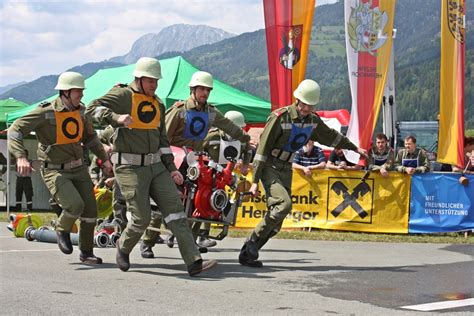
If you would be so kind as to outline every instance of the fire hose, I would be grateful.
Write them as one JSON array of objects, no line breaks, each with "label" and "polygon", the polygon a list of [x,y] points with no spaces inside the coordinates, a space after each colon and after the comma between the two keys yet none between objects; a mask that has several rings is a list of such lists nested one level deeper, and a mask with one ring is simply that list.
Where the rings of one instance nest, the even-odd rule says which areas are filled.
[{"label": "fire hose", "polygon": [[40,217],[36,215],[24,214],[11,214],[9,218],[10,224],[7,225],[7,228],[14,233],[15,237],[23,237],[27,228],[31,227],[38,228],[42,225],[42,221]]},{"label": "fire hose", "polygon": [[[56,231],[50,230],[49,231],[48,227],[43,226],[36,229],[35,228],[30,226],[25,231],[25,235],[24,233],[25,238],[29,241],[33,241],[35,240],[39,242],[53,243],[57,243],[57,240]],[[74,246],[79,244],[79,234],[75,233],[70,233],[71,242]]]}]

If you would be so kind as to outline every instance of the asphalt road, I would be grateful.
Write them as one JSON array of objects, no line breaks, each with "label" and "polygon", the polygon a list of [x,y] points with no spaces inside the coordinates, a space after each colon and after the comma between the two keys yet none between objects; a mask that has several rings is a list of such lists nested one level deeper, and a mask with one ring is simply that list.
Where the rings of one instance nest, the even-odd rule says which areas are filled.
[{"label": "asphalt road", "polygon": [[203,257],[219,260],[218,266],[196,278],[189,278],[176,246],[171,249],[164,245],[154,247],[156,259],[142,259],[137,248],[131,254],[132,268],[127,272],[122,272],[115,266],[115,249],[97,249],[96,254],[102,257],[105,263],[100,266],[87,266],[79,263],[77,247],[69,257],[59,252],[56,245],[16,238],[2,225],[0,229],[0,289],[2,296],[0,307],[0,315],[34,315],[38,314],[59,315],[105,314],[218,315],[236,314],[281,315],[295,314],[308,315],[423,315],[427,313],[401,307],[445,301],[471,305],[432,311],[427,314],[474,314],[474,245],[404,244],[278,240],[271,240],[260,253],[265,267],[258,269],[239,266],[237,257],[244,239],[226,238]]}]

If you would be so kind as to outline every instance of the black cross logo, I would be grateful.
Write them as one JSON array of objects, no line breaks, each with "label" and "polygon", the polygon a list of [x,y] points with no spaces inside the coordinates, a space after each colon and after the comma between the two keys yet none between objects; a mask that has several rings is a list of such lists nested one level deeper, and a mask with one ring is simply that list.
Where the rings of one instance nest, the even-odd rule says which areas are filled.
[{"label": "black cross logo", "polygon": [[331,213],[334,217],[339,216],[348,206],[352,206],[353,208],[363,220],[368,214],[357,201],[358,198],[364,196],[371,191],[370,186],[365,182],[360,182],[354,189],[352,193],[349,193],[349,189],[340,181],[336,181],[336,182],[332,184],[331,189],[338,195],[342,195],[344,199]]}]

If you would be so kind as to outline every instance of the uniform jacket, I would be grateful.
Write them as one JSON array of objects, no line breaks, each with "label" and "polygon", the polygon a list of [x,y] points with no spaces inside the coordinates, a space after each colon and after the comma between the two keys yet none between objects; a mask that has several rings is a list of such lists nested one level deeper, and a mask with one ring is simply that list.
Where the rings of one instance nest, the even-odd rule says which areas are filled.
[{"label": "uniform jacket", "polygon": [[403,159],[418,159],[418,167],[414,169],[416,173],[422,173],[429,172],[430,168],[429,167],[429,161],[424,150],[420,148],[415,149],[414,153],[410,154],[407,149],[404,148],[399,150],[395,162],[395,167],[398,172],[406,173],[406,168],[402,164]]},{"label": "uniform jacket", "polygon": [[48,163],[61,164],[69,162],[73,160],[83,159],[84,155],[83,146],[88,148],[96,155],[103,160],[107,160],[108,158],[93,128],[92,122],[90,118],[84,116],[84,106],[80,107],[81,118],[83,125],[83,132],[79,142],[64,144],[57,144],[57,129],[61,128],[55,117],[55,112],[68,112],[68,109],[64,106],[60,97],[49,103],[43,103],[24,116],[16,120],[10,128],[8,132],[10,140],[9,145],[9,150],[16,158],[25,157],[25,150],[22,139],[34,131],[39,144],[37,154],[39,159]]},{"label": "uniform jacket", "polygon": [[[379,170],[383,168],[384,169],[388,171],[393,169],[392,168],[394,167],[395,155],[394,150],[388,146],[386,146],[384,150],[382,152],[378,152],[377,146],[373,146],[369,152],[369,170]],[[381,160],[386,158],[388,160],[382,165],[378,166],[375,162],[376,158]]]},{"label": "uniform jacket", "polygon": [[[197,104],[191,97],[183,102],[177,102],[166,111],[166,126],[170,144],[174,146],[186,146],[196,150],[203,150],[204,140],[200,141],[196,141],[183,137],[185,126],[185,111],[198,111]],[[217,109],[211,104],[207,103],[200,111],[205,112],[205,111],[209,112],[209,123],[210,127],[218,128],[235,139],[240,141],[243,143],[248,143],[250,139],[250,136],[228,119]]]},{"label": "uniform jacket", "polygon": [[161,100],[156,96],[153,98],[158,101],[158,109],[156,115],[160,115],[158,126],[152,129],[125,128],[118,125],[117,121],[120,115],[127,114],[132,115],[132,100],[133,94],[144,95],[140,93],[134,81],[133,82],[129,85],[119,85],[114,87],[105,95],[93,101],[87,109],[86,113],[92,116],[95,122],[104,127],[110,124],[115,128],[112,139],[113,149],[114,152],[138,154],[161,153],[161,159],[166,168],[171,172],[176,170],[174,163],[174,157],[169,146],[166,130],[164,112],[165,114],[165,108]]},{"label": "uniform jacket", "polygon": [[298,113],[296,103],[293,103],[292,105],[275,110],[270,116],[261,135],[256,154],[253,164],[254,168],[253,182],[256,183],[260,180],[263,169],[265,165],[269,165],[277,169],[282,168],[287,168],[291,169],[291,162],[285,162],[273,157],[271,152],[275,149],[282,149],[287,144],[290,137],[292,122],[302,127],[312,126],[312,131],[309,139],[316,141],[324,145],[333,147],[337,146],[352,150],[357,150],[357,146],[350,142],[350,140],[335,130],[328,127],[317,114],[311,114],[304,118],[301,118]]}]

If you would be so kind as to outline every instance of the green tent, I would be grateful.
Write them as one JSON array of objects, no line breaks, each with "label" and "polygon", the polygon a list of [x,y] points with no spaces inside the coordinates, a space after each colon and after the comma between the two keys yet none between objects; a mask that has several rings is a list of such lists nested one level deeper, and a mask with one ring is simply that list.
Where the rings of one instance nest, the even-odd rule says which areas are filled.
[{"label": "green tent", "polygon": [[6,125],[7,115],[12,112],[20,111],[28,107],[28,104],[25,103],[14,99],[13,98],[9,98],[9,99],[0,100],[0,130],[2,130],[6,129]]},{"label": "green tent", "polygon": [[[215,79],[214,84],[214,88],[210,95],[209,102],[217,107],[220,111],[224,113],[230,110],[236,110],[242,112],[246,119],[247,123],[264,123],[269,115],[271,107],[270,103],[264,100],[234,88]],[[183,58],[179,56],[173,58],[165,59],[160,61],[162,70],[163,79],[159,80],[157,92],[158,95],[168,107],[178,100],[186,100],[189,96],[189,89],[188,84],[193,73],[199,70]],[[100,70],[92,76],[86,80],[86,87],[82,101],[87,105],[93,100],[100,97],[108,92],[116,83],[130,83],[133,79],[132,74],[135,64],[114,68]],[[37,106],[39,102],[19,111],[8,114],[7,121],[9,125],[16,119],[23,116]],[[54,100],[57,96],[55,95],[45,100]]]}]

